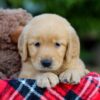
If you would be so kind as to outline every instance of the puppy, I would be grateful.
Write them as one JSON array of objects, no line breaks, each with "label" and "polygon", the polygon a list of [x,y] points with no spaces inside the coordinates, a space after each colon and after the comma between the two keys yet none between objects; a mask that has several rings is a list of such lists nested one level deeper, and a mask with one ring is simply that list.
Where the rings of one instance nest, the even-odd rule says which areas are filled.
[{"label": "puppy", "polygon": [[18,46],[19,52],[21,56],[22,60],[22,67],[21,72],[19,76],[19,78],[28,78],[35,79],[37,83],[37,85],[43,88],[46,87],[52,87],[59,83],[59,81],[64,82],[72,83],[75,84],[79,83],[81,78],[87,73],[88,73],[87,69],[85,69],[85,66],[81,59],[79,58],[80,52],[80,44],[79,39],[74,29],[67,20],[66,20],[58,15],[54,14],[43,14],[33,18],[25,27],[23,30],[23,31],[19,38],[18,42]]}]

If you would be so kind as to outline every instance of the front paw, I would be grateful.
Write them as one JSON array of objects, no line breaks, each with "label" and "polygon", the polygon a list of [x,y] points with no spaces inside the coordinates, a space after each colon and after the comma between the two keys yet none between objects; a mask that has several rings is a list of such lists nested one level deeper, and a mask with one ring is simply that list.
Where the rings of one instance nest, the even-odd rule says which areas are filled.
[{"label": "front paw", "polygon": [[38,76],[36,80],[37,84],[37,86],[42,87],[40,88],[53,87],[59,83],[59,79],[58,76],[52,73],[45,73],[43,74]]},{"label": "front paw", "polygon": [[84,71],[79,70],[75,69],[69,69],[60,74],[59,78],[61,82],[65,83],[68,82],[66,83],[78,84],[83,76],[87,73]]}]

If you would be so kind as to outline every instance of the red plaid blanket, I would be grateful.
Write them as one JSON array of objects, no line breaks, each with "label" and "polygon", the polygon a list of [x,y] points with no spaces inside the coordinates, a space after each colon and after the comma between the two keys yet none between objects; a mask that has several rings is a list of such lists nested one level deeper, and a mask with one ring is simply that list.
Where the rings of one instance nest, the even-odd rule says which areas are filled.
[{"label": "red plaid blanket", "polygon": [[82,78],[80,83],[76,85],[66,84],[61,83],[56,86],[53,88],[43,88],[45,89],[39,88],[37,85],[36,87],[36,82],[34,80],[28,79],[18,79],[4,80],[0,80],[0,100],[100,100],[100,74],[94,73],[96,72],[92,72],[86,75],[86,76]]}]

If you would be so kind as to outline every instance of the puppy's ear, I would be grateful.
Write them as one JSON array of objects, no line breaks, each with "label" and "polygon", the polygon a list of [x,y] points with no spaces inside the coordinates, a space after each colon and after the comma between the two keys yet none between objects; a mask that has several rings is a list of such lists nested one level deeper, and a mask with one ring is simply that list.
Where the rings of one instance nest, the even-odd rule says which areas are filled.
[{"label": "puppy's ear", "polygon": [[71,61],[71,60],[79,58],[80,52],[80,44],[79,39],[77,35],[75,29],[74,31],[74,27],[73,29],[71,25],[68,30],[69,36],[68,46],[66,52],[66,59],[69,64]]},{"label": "puppy's ear", "polygon": [[18,47],[19,53],[21,56],[22,61],[24,61],[24,63],[27,59],[27,34],[23,31],[19,37],[18,42]]}]

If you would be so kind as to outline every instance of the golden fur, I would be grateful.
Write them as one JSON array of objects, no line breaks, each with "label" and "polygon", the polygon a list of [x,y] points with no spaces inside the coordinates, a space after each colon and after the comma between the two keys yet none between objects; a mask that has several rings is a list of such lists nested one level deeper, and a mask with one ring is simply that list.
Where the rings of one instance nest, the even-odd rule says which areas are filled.
[{"label": "golden fur", "polygon": [[[23,65],[21,72],[19,76],[21,78],[29,78],[36,79],[37,83],[37,85],[41,87],[45,87],[49,86],[52,87],[59,83],[59,79],[62,82],[66,82],[73,83],[75,84],[79,82],[81,78],[82,77],[88,72],[85,68],[84,64],[80,59],[79,57],[80,53],[80,44],[79,39],[74,29],[67,20],[57,15],[53,14],[43,14],[33,18],[26,26],[23,31],[20,37],[19,36],[18,46],[19,52],[22,58],[22,67]],[[52,64],[50,68],[45,68],[41,65],[40,61],[43,59],[52,59]],[[40,43],[40,46],[38,47],[35,46],[36,43]],[[59,43],[60,46],[57,46],[56,43]]]}]

